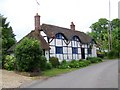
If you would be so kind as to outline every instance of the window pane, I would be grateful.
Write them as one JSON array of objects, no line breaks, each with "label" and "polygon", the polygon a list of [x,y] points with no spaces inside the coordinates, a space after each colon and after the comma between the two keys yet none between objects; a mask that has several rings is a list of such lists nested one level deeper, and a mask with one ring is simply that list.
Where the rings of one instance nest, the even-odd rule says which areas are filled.
[{"label": "window pane", "polygon": [[77,47],[73,47],[72,50],[73,55],[74,54],[78,54],[78,48]]},{"label": "window pane", "polygon": [[56,34],[56,38],[58,39],[62,39],[62,35],[60,34]]},{"label": "window pane", "polygon": [[63,47],[56,47],[56,54],[63,54]]}]

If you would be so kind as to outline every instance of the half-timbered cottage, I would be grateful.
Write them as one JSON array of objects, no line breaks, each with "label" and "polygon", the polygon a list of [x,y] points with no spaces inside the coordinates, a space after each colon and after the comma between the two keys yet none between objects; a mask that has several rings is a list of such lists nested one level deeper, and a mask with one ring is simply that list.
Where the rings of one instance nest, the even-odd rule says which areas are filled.
[{"label": "half-timbered cottage", "polygon": [[[82,59],[86,59],[88,57],[94,57],[98,56],[96,54],[96,47],[94,39],[83,32],[81,32],[75,29],[75,26],[73,22],[71,22],[70,29],[57,26],[53,25],[45,24],[40,25],[40,16],[37,14],[36,13],[35,20],[35,30],[32,31],[27,35],[24,37],[32,37],[37,39],[41,42],[41,46],[44,52],[45,57],[48,59],[53,56],[59,58],[59,60],[73,60],[73,59],[77,60]],[[15,46],[15,45],[8,50],[9,51],[13,51],[13,50]]]}]

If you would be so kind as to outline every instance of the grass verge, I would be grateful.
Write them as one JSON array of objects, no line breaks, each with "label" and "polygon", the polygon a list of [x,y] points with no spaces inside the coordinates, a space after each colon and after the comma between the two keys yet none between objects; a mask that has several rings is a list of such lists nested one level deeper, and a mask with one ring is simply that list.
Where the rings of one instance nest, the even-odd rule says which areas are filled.
[{"label": "grass verge", "polygon": [[54,69],[44,71],[42,72],[42,76],[45,76],[50,77],[62,74],[73,71],[78,69],[80,68],[76,68],[64,69],[52,68]]}]

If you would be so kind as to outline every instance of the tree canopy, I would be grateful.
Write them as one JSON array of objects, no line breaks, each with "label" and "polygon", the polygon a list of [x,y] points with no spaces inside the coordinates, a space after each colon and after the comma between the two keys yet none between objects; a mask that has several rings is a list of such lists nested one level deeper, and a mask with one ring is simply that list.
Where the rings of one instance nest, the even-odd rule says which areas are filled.
[{"label": "tree canopy", "polygon": [[2,59],[4,64],[4,57],[6,54],[7,56],[7,51],[10,47],[16,43],[15,34],[14,35],[13,30],[11,26],[9,26],[9,22],[7,22],[7,18],[6,18],[2,15],[0,13],[0,20],[2,23],[0,26],[1,37],[2,45],[2,51],[1,49],[2,53],[2,57],[3,57]]},{"label": "tree canopy", "polygon": [[111,29],[112,43],[112,50],[115,50],[116,52],[120,52],[120,19],[117,18],[112,20],[113,21],[110,21],[105,18],[100,18],[97,22],[93,23],[90,27],[92,31],[87,33],[94,38],[97,43],[97,45],[98,45],[100,50],[105,51],[103,50],[108,50],[108,34],[109,36],[108,32],[109,28],[109,23],[111,25]]}]

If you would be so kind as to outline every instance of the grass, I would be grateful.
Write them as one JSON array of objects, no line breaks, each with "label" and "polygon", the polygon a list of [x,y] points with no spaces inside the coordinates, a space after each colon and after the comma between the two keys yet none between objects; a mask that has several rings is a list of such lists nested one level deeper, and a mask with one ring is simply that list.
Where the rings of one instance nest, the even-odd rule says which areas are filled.
[{"label": "grass", "polygon": [[50,77],[55,76],[69,72],[79,69],[80,68],[76,68],[64,69],[52,68],[54,69],[44,71],[42,72],[42,76],[45,76]]}]

